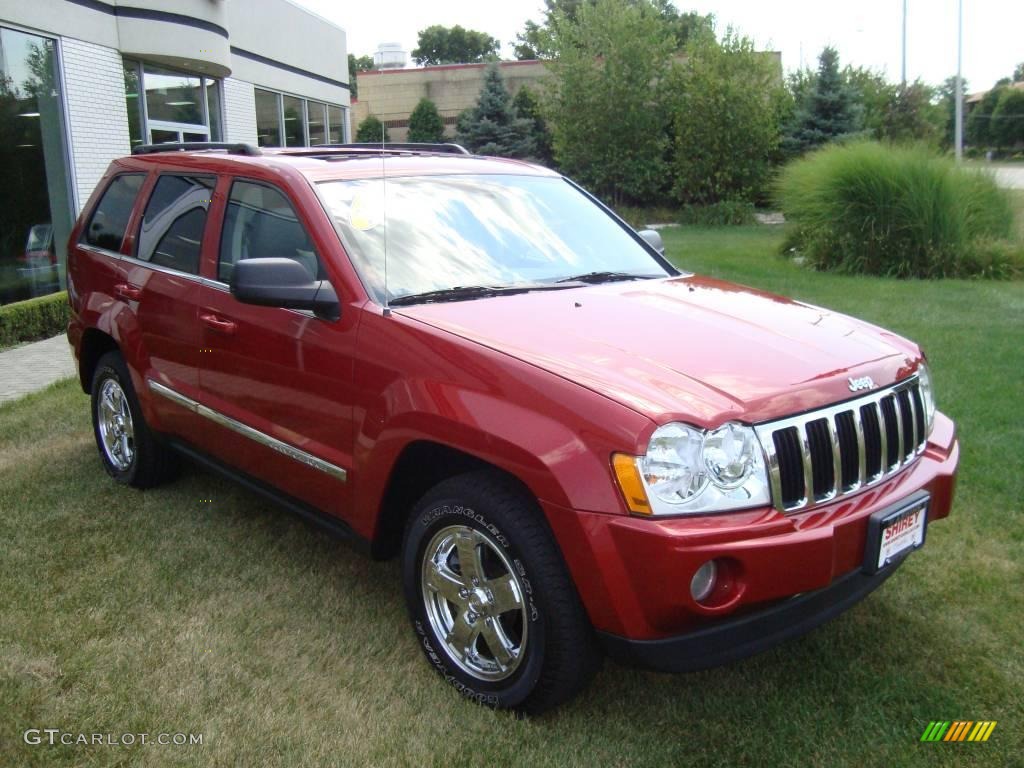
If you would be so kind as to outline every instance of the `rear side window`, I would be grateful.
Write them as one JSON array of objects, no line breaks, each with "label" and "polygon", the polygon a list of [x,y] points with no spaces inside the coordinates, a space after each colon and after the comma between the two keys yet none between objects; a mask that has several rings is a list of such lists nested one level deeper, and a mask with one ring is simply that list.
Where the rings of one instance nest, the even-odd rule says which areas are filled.
[{"label": "rear side window", "polygon": [[147,204],[137,243],[137,258],[156,265],[192,274],[198,274],[202,240],[209,207],[216,181],[215,177],[193,176],[165,174],[160,176]]},{"label": "rear side window", "polygon": [[145,174],[124,174],[115,177],[110,183],[91,216],[83,238],[87,244],[112,251],[119,252],[137,196],[145,178]]},{"label": "rear side window", "polygon": [[310,237],[298,219],[292,206],[280,191],[262,184],[240,181],[236,181],[232,186],[222,231],[218,267],[218,280],[229,284],[234,266],[238,261],[253,258],[282,257],[295,259],[306,268],[312,279],[325,279],[324,270]]}]

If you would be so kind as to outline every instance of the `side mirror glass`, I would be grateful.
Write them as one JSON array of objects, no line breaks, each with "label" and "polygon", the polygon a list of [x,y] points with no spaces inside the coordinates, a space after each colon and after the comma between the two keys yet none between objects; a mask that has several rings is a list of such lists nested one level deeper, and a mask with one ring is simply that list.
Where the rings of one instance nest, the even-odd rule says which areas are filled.
[{"label": "side mirror glass", "polygon": [[335,320],[340,316],[340,304],[336,293],[329,280],[315,280],[303,265],[291,258],[255,258],[237,262],[232,271],[230,289],[233,296],[240,302],[257,305],[309,310],[326,319]]}]

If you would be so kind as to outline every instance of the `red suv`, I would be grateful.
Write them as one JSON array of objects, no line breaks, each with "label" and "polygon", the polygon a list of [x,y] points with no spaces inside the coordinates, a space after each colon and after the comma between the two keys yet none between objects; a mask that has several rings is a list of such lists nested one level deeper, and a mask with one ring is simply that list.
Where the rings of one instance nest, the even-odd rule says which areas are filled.
[{"label": "red suv", "polygon": [[150,146],[112,164],[73,230],[69,251],[70,335],[84,391],[91,393],[96,440],[105,470],[121,483],[146,489],[170,477],[180,454],[223,472],[382,557],[399,556],[412,625],[429,663],[462,694],[492,706],[537,712],[568,699],[585,685],[603,655],[661,670],[694,670],[735,660],[796,636],[839,614],[881,584],[924,539],[928,524],[949,514],[959,452],[953,423],[935,409],[930,375],[919,347],[893,333],[817,307],[677,270],[662,256],[656,232],[636,233],[586,191],[553,171],[516,161],[470,156],[454,145],[350,145],[264,152],[247,145]]}]

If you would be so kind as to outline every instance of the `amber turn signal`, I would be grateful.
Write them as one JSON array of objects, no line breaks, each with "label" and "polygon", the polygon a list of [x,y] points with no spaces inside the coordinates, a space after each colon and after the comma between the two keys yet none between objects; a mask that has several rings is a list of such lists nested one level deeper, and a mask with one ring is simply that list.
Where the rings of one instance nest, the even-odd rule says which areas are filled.
[{"label": "amber turn signal", "polygon": [[618,453],[612,456],[613,468],[626,505],[631,512],[647,515],[652,514],[652,509],[637,466],[635,457],[624,454]]}]

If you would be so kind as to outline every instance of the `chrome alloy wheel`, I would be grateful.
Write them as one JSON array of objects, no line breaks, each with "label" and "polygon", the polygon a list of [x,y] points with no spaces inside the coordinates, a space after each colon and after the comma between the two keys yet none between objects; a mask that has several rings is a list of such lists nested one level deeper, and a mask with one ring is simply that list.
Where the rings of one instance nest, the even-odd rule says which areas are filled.
[{"label": "chrome alloy wheel", "polygon": [[135,452],[134,426],[130,408],[125,394],[119,383],[114,378],[108,378],[102,383],[97,405],[97,415],[99,430],[105,455],[108,460],[115,469],[122,472],[127,470],[134,460]]},{"label": "chrome alloy wheel", "polygon": [[426,547],[422,563],[421,586],[427,616],[436,637],[440,639],[452,660],[465,672],[480,680],[499,681],[512,675],[524,657],[528,625],[523,589],[518,575],[504,553],[478,530],[465,526],[457,525],[443,528],[435,534]]}]

